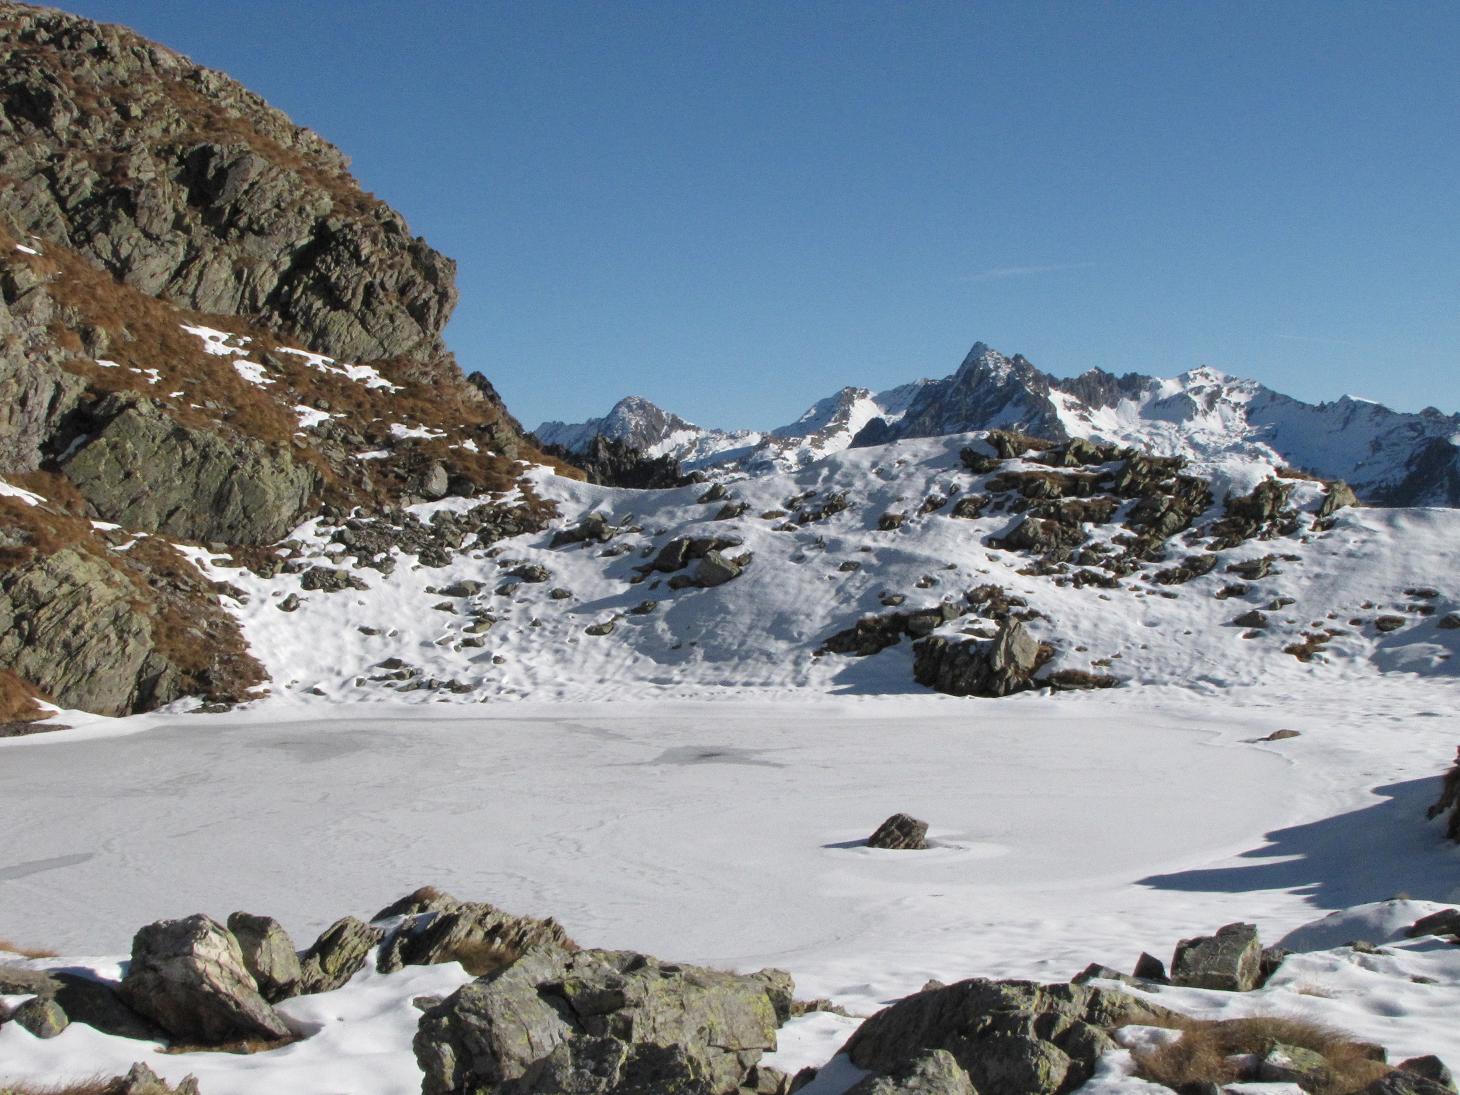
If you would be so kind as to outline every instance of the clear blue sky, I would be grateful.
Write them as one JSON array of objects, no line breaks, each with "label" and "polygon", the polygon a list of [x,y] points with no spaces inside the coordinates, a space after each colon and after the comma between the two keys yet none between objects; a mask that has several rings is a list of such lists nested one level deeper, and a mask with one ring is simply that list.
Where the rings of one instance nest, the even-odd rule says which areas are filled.
[{"label": "clear blue sky", "polygon": [[1460,410],[1460,4],[1447,2],[860,2],[341,2],[170,0],[62,0],[67,10],[126,24],[240,80],[347,151],[363,184],[402,211],[416,231],[459,262],[462,299],[447,336],[464,367],[487,373],[525,424],[602,414],[622,394],[640,394],[707,426],[776,426],[846,383],[880,387],[952,371],[977,339],[1064,376],[1092,367],[1168,375],[1205,363],[1313,401],[1352,392],[1404,409]]}]

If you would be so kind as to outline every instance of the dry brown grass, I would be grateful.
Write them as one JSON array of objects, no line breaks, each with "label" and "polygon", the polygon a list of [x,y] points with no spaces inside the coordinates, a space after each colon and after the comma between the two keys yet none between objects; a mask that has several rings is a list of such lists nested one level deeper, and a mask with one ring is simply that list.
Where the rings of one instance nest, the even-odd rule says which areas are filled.
[{"label": "dry brown grass", "polygon": [[[10,670],[0,669],[0,724],[38,721],[50,717],[51,713],[38,705],[37,700],[45,698],[38,690]],[[6,949],[4,942],[0,941],[0,950]]]},{"label": "dry brown grass", "polygon": [[56,952],[44,949],[21,946],[9,940],[0,939],[0,952],[29,959],[43,959],[60,957]]},{"label": "dry brown grass", "polygon": [[277,1040],[247,1039],[219,1044],[185,1044],[175,1043],[158,1047],[158,1051],[170,1055],[181,1055],[200,1052],[228,1053],[238,1055],[249,1055],[266,1052],[282,1048],[302,1040],[302,1036],[297,1035]]},{"label": "dry brown grass", "polygon": [[99,1075],[89,1079],[51,1084],[39,1084],[27,1081],[7,1081],[0,1078],[0,1095],[112,1095],[119,1088],[119,1080],[112,1078],[106,1078]]},{"label": "dry brown grass", "polygon": [[1375,1047],[1336,1029],[1298,1019],[1278,1016],[1262,1016],[1233,1020],[1151,1019],[1148,1024],[1182,1030],[1182,1039],[1157,1049],[1135,1053],[1138,1073],[1142,1078],[1176,1089],[1189,1084],[1207,1082],[1223,1085],[1241,1079],[1232,1057],[1251,1054],[1262,1058],[1278,1044],[1300,1047],[1322,1054],[1331,1070],[1317,1082],[1305,1086],[1315,1095],[1350,1095],[1391,1070],[1388,1065],[1374,1059]]},{"label": "dry brown grass", "polygon": [[469,974],[480,977],[506,967],[521,957],[521,952],[515,948],[488,940],[476,940],[458,945],[447,955],[443,955],[442,961],[458,961]]}]

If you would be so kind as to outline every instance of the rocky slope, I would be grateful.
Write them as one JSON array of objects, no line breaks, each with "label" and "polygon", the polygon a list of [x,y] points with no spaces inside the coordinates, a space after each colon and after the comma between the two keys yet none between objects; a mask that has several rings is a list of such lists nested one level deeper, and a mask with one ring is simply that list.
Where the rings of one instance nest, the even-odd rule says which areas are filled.
[{"label": "rocky slope", "polygon": [[410,233],[401,216],[358,187],[341,153],[233,81],[126,31],[46,9],[0,2],[0,180],[0,474],[9,485],[0,498],[0,546],[6,565],[0,584],[6,718],[31,710],[32,695],[112,714],[154,706],[190,693],[237,700],[263,679],[214,591],[170,545],[176,540],[257,548],[278,539],[321,507],[387,507],[412,500],[513,489],[519,455],[539,459],[486,381],[467,381],[440,337],[456,298],[453,264]]},{"label": "rocky slope", "polygon": [[1427,409],[1417,414],[1395,412],[1376,403],[1348,397],[1315,406],[1204,367],[1167,379],[1094,370],[1068,380],[1043,373],[1020,354],[1010,358],[979,342],[953,375],[935,381],[918,381],[875,396],[865,389],[848,388],[814,405],[798,423],[763,433],[729,433],[692,426],[641,399],[622,401],[610,416],[576,425],[549,422],[538,428],[578,452],[596,435],[681,459],[686,468],[719,468],[756,473],[793,467],[853,444],[863,446],[986,429],[1008,429],[1057,440],[1079,437],[1100,442],[1144,447],[1160,455],[1181,455],[1209,473],[1237,459],[1270,470],[1292,468],[1324,478],[1343,478],[1370,504],[1460,506],[1460,416]]}]

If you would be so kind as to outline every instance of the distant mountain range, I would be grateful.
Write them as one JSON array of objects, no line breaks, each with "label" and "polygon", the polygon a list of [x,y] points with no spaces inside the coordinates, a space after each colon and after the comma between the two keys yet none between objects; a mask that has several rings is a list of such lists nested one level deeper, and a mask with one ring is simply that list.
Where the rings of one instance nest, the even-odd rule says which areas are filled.
[{"label": "distant mountain range", "polygon": [[1194,465],[1215,473],[1234,464],[1261,464],[1349,482],[1366,502],[1385,505],[1460,506],[1460,417],[1429,408],[1417,413],[1396,412],[1375,402],[1347,397],[1314,405],[1278,393],[1257,382],[1203,367],[1169,378],[1091,370],[1068,380],[1042,372],[1021,355],[1010,357],[977,342],[954,374],[938,380],[919,380],[879,393],[851,386],[813,404],[795,423],[762,431],[727,431],[697,426],[637,396],[619,401],[606,416],[581,423],[545,422],[534,431],[539,440],[579,453],[597,436],[612,438],[652,456],[672,455],[688,469],[726,469],[757,474],[802,466],[845,448],[994,428],[1012,429],[1061,440],[1079,436],[1101,442],[1143,446],[1161,454],[1186,456]]}]

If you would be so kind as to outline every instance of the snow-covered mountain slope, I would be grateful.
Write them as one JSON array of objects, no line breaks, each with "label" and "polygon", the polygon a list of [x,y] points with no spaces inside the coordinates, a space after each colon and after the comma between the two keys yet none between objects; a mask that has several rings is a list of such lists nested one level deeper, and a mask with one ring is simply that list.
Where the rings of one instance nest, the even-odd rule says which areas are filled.
[{"label": "snow-covered mountain slope", "polygon": [[[423,562],[403,547],[361,564],[361,541],[398,534],[361,521],[310,521],[296,533],[281,572],[269,578],[219,561],[202,565],[247,602],[233,604],[249,643],[272,677],[276,696],[299,702],[635,697],[758,692],[915,692],[912,640],[921,632],[961,640],[992,635],[1011,613],[1052,652],[1044,670],[1113,676],[1128,684],[1169,684],[1200,688],[1347,680],[1391,672],[1453,676],[1460,647],[1460,513],[1444,509],[1345,509],[1318,521],[1322,485],[1304,480],[1266,481],[1283,513],[1247,539],[1230,535],[1220,492],[1168,468],[1151,473],[1162,485],[1128,490],[1131,461],[1056,470],[1057,452],[998,460],[985,440],[965,435],[847,450],[796,471],[665,491],[614,490],[533,471],[532,490],[559,507],[553,526],[482,545],[469,531],[483,522],[478,503],[454,498],[413,507],[428,529],[450,528],[463,547]],[[895,635],[874,655],[817,652],[865,616],[941,610],[949,610],[923,631]],[[1253,467],[1238,462],[1227,472],[1225,487],[1242,495],[1262,483]],[[734,569],[699,580],[711,547]]]},{"label": "snow-covered mountain slope", "polygon": [[583,453],[596,436],[618,441],[651,457],[672,456],[687,470],[726,468],[760,473],[794,469],[848,447],[856,435],[873,419],[896,422],[925,381],[916,381],[878,394],[864,388],[847,387],[811,406],[793,423],[766,431],[730,431],[696,426],[636,395],[620,400],[606,416],[582,423],[544,422],[533,433],[541,443],[560,447],[572,453]]},{"label": "snow-covered mountain slope", "polygon": [[1119,377],[1096,369],[1071,379],[1055,378],[1038,370],[1020,355],[1010,359],[981,343],[975,345],[955,375],[925,386],[898,422],[872,423],[857,441],[859,445],[986,428],[1010,428],[1052,438],[1077,437],[1143,447],[1162,454],[1187,456],[1196,466],[1213,467],[1236,457],[1348,481],[1365,500],[1378,504],[1460,506],[1460,417],[1428,409],[1417,414],[1396,412],[1373,402],[1348,398],[1312,405],[1280,394],[1254,381],[1235,378],[1205,366],[1168,379],[1129,374]]},{"label": "snow-covered mountain slope", "polygon": [[1077,437],[1144,448],[1160,454],[1186,456],[1196,467],[1218,474],[1235,460],[1269,468],[1289,467],[1327,479],[1344,479],[1371,504],[1460,506],[1460,416],[1427,409],[1416,414],[1396,412],[1374,402],[1346,397],[1330,403],[1310,404],[1282,395],[1260,384],[1201,367],[1168,379],[1093,370],[1074,378],[1058,378],[1042,372],[1021,355],[1008,357],[978,342],[953,375],[935,381],[921,380],[878,394],[850,387],[814,404],[797,423],[762,433],[730,433],[693,426],[637,397],[621,401],[607,417],[580,424],[544,423],[537,437],[579,452],[595,434],[619,439],[654,456],[672,454],[688,468],[727,468],[756,473],[794,468],[844,448],[988,429],[1011,429],[1056,440]]}]

